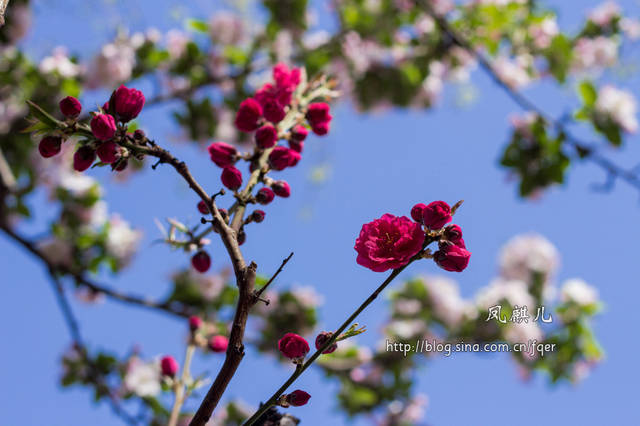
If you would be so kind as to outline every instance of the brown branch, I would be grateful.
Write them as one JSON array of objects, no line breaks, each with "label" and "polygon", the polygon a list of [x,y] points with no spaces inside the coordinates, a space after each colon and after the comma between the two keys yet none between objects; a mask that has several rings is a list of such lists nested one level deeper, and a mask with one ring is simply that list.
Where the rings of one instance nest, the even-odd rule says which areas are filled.
[{"label": "brown branch", "polygon": [[572,146],[582,157],[591,161],[606,171],[610,177],[622,179],[640,191],[640,176],[632,170],[626,170],[595,151],[594,146],[578,138],[569,132],[563,123],[548,114],[541,108],[521,93],[515,90],[502,79],[490,60],[475,48],[472,43],[450,25],[446,18],[436,13],[428,1],[419,0],[419,3],[436,22],[442,31],[457,45],[471,54],[494,82],[518,105],[525,110],[534,112],[541,117],[544,122],[566,136],[565,142]]},{"label": "brown branch", "polygon": [[295,253],[291,252],[288,257],[283,260],[280,266],[277,270],[265,284],[258,290],[254,292],[253,298],[255,304],[259,300],[261,296],[268,287],[282,271],[286,264],[287,264],[294,254]]}]

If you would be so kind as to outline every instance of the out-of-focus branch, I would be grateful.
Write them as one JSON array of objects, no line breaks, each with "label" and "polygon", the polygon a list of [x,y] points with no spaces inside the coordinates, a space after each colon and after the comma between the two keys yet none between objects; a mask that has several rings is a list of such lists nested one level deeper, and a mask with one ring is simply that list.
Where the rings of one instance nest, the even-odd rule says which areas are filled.
[{"label": "out-of-focus branch", "polygon": [[549,125],[566,136],[565,142],[572,146],[581,157],[590,160],[606,171],[613,180],[620,178],[640,191],[640,176],[632,170],[625,169],[598,153],[593,145],[583,141],[570,133],[564,124],[559,120],[553,117],[528,98],[505,82],[500,76],[490,59],[474,47],[468,39],[450,25],[446,18],[436,13],[428,0],[418,0],[418,4],[426,10],[428,14],[432,17],[443,32],[457,45],[475,57],[481,67],[498,86],[518,105],[525,110],[535,112]]},{"label": "out-of-focus branch", "polygon": [[182,317],[188,317],[191,313],[184,309],[179,309],[167,303],[156,302],[145,298],[124,293],[96,283],[88,279],[81,273],[64,266],[51,263],[49,259],[37,247],[37,243],[31,241],[15,232],[8,224],[4,223],[0,221],[0,228],[7,236],[21,245],[45,264],[50,274],[58,272],[71,276],[79,286],[83,286],[96,293],[101,294],[120,302],[139,306],[155,310],[159,310],[170,314]]},{"label": "out-of-focus branch", "polygon": [[6,10],[8,6],[9,2],[9,0],[0,0],[0,27],[2,27],[5,23],[5,16]]}]

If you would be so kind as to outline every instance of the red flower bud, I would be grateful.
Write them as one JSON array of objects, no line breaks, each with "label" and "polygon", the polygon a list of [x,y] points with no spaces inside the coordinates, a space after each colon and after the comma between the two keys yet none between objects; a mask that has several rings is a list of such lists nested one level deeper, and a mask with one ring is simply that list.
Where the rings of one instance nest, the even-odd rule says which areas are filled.
[{"label": "red flower bud", "polygon": [[282,355],[286,357],[291,359],[302,358],[308,353],[310,349],[307,341],[302,337],[294,333],[286,333],[278,342],[278,348]]},{"label": "red flower bud", "polygon": [[256,201],[262,205],[266,205],[270,203],[274,199],[275,195],[273,191],[269,188],[267,187],[263,187],[257,192],[256,197]]},{"label": "red flower bud", "polygon": [[106,114],[96,114],[92,119],[90,123],[91,129],[93,134],[98,140],[102,141],[106,141],[112,138],[116,131],[116,125],[113,116]]},{"label": "red flower bud", "polygon": [[201,250],[194,254],[191,260],[192,265],[197,271],[201,273],[205,273],[210,268],[211,264],[211,259],[209,255],[206,251]]},{"label": "red flower bud", "polygon": [[194,332],[199,329],[202,325],[202,321],[200,317],[194,315],[189,317],[189,327],[192,332]]},{"label": "red flower bud", "polygon": [[205,215],[209,214],[209,210],[208,209],[205,202],[201,200],[201,201],[198,202],[197,207],[198,211],[202,214]]},{"label": "red flower bud", "polygon": [[122,159],[116,163],[112,163],[111,168],[112,166],[112,170],[114,170],[118,172],[120,172],[126,169],[128,165],[128,159]]},{"label": "red flower bud", "polygon": [[458,245],[444,243],[440,245],[439,250],[434,253],[434,261],[443,269],[453,272],[462,272],[468,265],[471,253],[464,248],[457,246]]},{"label": "red flower bud", "polygon": [[119,146],[115,142],[111,141],[105,141],[97,148],[96,152],[102,163],[109,164],[113,163],[119,158],[120,150]]},{"label": "red flower bud", "polygon": [[224,336],[220,335],[215,335],[210,338],[208,344],[209,348],[214,352],[219,353],[226,351],[228,346],[228,338]]},{"label": "red flower bud", "polygon": [[303,150],[304,146],[304,142],[300,141],[301,142],[290,139],[288,142],[290,149],[298,153],[301,153]]},{"label": "red flower bud", "polygon": [[164,356],[161,360],[161,370],[163,375],[167,376],[174,377],[178,371],[179,366],[176,360],[171,356]]},{"label": "red flower bud", "polygon": [[290,188],[289,184],[285,181],[281,180],[277,181],[275,181],[271,186],[272,189],[275,194],[281,197],[286,198],[290,196]]},{"label": "red flower bud", "polygon": [[145,132],[141,129],[136,129],[133,134],[133,136],[135,140],[140,141],[144,140],[146,136]]},{"label": "red flower bud", "polygon": [[261,127],[256,131],[255,136],[255,140],[258,147],[264,149],[271,148],[276,144],[277,140],[277,129],[272,125],[268,124]]},{"label": "red flower bud", "polygon": [[222,142],[215,142],[209,145],[208,150],[211,160],[218,166],[223,168],[229,166],[233,165],[236,159],[237,153],[236,148],[226,143]]},{"label": "red flower bud", "polygon": [[291,167],[296,165],[299,161],[301,157],[299,153],[291,149],[281,146],[276,146],[271,152],[268,159],[271,167],[275,170],[279,171],[283,170],[287,167]]},{"label": "red flower bud", "polygon": [[275,124],[280,122],[285,117],[286,113],[283,106],[275,99],[268,99],[264,104],[263,111],[264,117],[269,121]]},{"label": "red flower bud", "polygon": [[42,157],[47,158],[57,155],[61,150],[62,138],[55,136],[44,136],[41,140],[38,146],[39,152]]},{"label": "red flower bud", "polygon": [[465,243],[462,237],[463,236],[461,228],[457,225],[453,224],[455,225],[450,225],[445,228],[444,235],[447,240],[456,245],[463,248],[466,248]]},{"label": "red flower bud", "polygon": [[291,131],[291,139],[297,142],[303,142],[306,138],[308,134],[308,129],[305,127],[301,125],[296,125]]},{"label": "red flower bud", "polygon": [[291,393],[287,395],[286,400],[290,405],[295,407],[300,406],[307,404],[311,396],[311,395],[304,391],[300,390],[296,390]]},{"label": "red flower bud", "polygon": [[424,208],[423,213],[423,221],[424,225],[432,229],[439,229],[452,220],[451,212],[451,208],[446,202],[442,201],[434,201],[429,204]]},{"label": "red flower bud", "polygon": [[413,220],[419,223],[423,223],[423,219],[424,209],[428,207],[423,203],[419,203],[415,205],[414,205],[411,210],[411,216]]},{"label": "red flower bud", "polygon": [[73,159],[73,166],[75,171],[81,172],[87,170],[92,165],[96,158],[96,154],[93,148],[87,145],[86,145],[79,148],[75,153]]},{"label": "red flower bud", "polygon": [[59,107],[63,115],[68,118],[74,118],[78,117],[82,109],[82,106],[79,100],[72,96],[68,96],[63,99],[59,102]]},{"label": "red flower bud", "polygon": [[311,127],[313,132],[320,136],[327,134],[329,130],[329,125],[332,118],[329,112],[330,108],[328,104],[323,102],[319,102],[317,103],[313,103],[309,105],[306,115],[307,120]]},{"label": "red flower bud", "polygon": [[241,103],[236,115],[235,124],[238,129],[245,132],[250,132],[258,128],[258,122],[262,114],[262,107],[254,98],[248,98]]},{"label": "red flower bud", "polygon": [[123,122],[127,122],[137,117],[143,107],[145,102],[145,98],[142,92],[132,88],[128,88],[122,85],[115,91],[114,96],[113,95],[115,111],[119,118]]},{"label": "red flower bud", "polygon": [[243,245],[245,243],[246,239],[246,233],[243,228],[241,228],[238,233],[237,236],[237,241],[239,246]]},{"label": "red flower bud", "polygon": [[251,217],[253,221],[257,223],[261,223],[264,219],[266,215],[266,213],[262,210],[256,210],[252,212]]},{"label": "red flower bud", "polygon": [[242,184],[242,175],[240,171],[236,167],[232,166],[228,166],[223,169],[221,176],[221,180],[224,186],[232,190],[237,190]]},{"label": "red flower bud", "polygon": [[[321,349],[329,340],[333,335],[333,333],[324,331],[318,334],[315,341],[315,346],[317,350]],[[321,353],[325,354],[329,354],[333,352],[337,349],[337,342],[332,343],[326,350]]]}]

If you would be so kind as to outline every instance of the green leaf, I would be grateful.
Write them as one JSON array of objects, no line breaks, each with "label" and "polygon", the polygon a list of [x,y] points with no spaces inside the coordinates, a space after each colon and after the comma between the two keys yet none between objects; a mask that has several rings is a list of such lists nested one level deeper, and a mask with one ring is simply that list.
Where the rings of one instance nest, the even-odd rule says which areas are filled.
[{"label": "green leaf", "polygon": [[203,21],[193,19],[189,19],[186,24],[187,29],[189,29],[197,32],[206,33],[209,31],[209,27],[207,23]]},{"label": "green leaf", "polygon": [[39,106],[30,100],[26,100],[32,115],[44,124],[46,124],[51,130],[61,127],[61,122],[56,119],[44,110]]},{"label": "green leaf", "polygon": [[595,104],[597,97],[597,92],[593,84],[589,81],[585,80],[580,83],[578,89],[580,95],[586,107],[591,107]]}]

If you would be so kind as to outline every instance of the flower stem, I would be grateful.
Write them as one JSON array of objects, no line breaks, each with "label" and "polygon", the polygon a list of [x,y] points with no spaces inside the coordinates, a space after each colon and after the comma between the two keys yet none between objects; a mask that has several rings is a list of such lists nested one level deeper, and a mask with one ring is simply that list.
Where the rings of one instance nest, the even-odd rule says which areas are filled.
[{"label": "flower stem", "polygon": [[195,346],[193,343],[189,343],[186,350],[185,360],[180,380],[176,383],[175,390],[175,399],[169,419],[168,426],[176,426],[178,421],[180,412],[185,399],[185,386],[190,377],[190,364],[195,350]]}]

